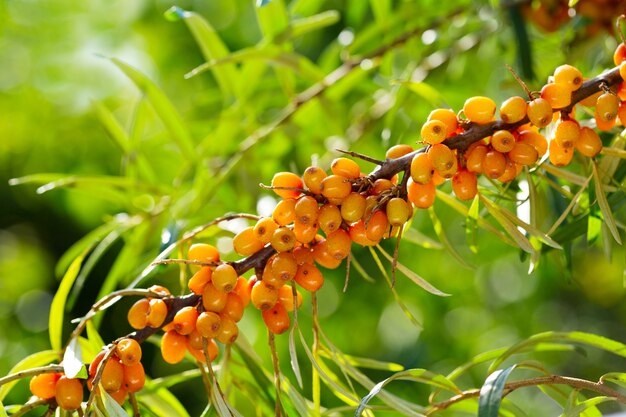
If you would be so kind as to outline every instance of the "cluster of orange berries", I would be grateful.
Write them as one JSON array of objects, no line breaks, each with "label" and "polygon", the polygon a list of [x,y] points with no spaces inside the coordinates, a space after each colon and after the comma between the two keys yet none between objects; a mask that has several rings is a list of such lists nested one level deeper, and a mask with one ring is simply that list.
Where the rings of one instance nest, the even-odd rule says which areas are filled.
[{"label": "cluster of orange berries", "polygon": [[50,400],[55,399],[56,403],[61,409],[70,411],[78,409],[81,405],[83,398],[83,385],[80,379],[76,378],[69,378],[62,373],[52,372],[54,373],[44,373],[36,375],[30,380],[29,387],[32,394],[44,400]]}]

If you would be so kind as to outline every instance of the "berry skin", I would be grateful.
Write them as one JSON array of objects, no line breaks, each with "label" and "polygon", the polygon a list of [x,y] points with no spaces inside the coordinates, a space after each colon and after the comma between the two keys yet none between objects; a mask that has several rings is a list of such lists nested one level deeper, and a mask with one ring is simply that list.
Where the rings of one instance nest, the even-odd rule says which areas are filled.
[{"label": "berry skin", "polygon": [[427,153],[429,159],[436,170],[440,173],[448,171],[454,166],[455,161],[455,157],[453,152],[446,145],[442,144],[437,144],[430,147]]},{"label": "berry skin", "polygon": [[357,221],[362,218],[365,212],[366,206],[366,197],[356,192],[352,192],[343,200],[340,208],[342,219],[349,223],[352,223]]},{"label": "berry skin", "polygon": [[174,330],[183,335],[189,335],[195,330],[196,322],[199,313],[195,307],[187,306],[180,309],[175,315],[172,322]]},{"label": "berry skin", "polygon": [[504,173],[506,166],[506,160],[505,156],[501,153],[497,151],[493,150],[489,150],[485,155],[482,166],[483,174],[490,178],[495,179],[499,177]]},{"label": "berry skin", "polygon": [[583,155],[589,157],[593,157],[599,153],[602,149],[602,142],[600,138],[596,132],[592,129],[588,127],[582,127],[580,131],[580,136],[575,146],[577,151]]},{"label": "berry skin", "polygon": [[212,312],[205,311],[200,313],[196,321],[195,326],[198,333],[203,337],[208,338],[212,338],[216,337],[218,333],[221,326],[221,319],[219,314]]},{"label": "berry skin", "polygon": [[116,354],[120,361],[124,366],[130,366],[135,365],[140,362],[142,354],[141,346],[139,344],[135,339],[125,338],[117,343],[116,348]]},{"label": "berry skin", "polygon": [[440,143],[445,140],[448,134],[446,125],[444,122],[437,120],[430,120],[423,125],[421,129],[421,136],[424,142],[432,145]]},{"label": "berry skin", "polygon": [[527,110],[527,102],[522,97],[516,96],[510,98],[503,102],[500,108],[500,117],[503,122],[508,123],[515,123],[521,120],[526,116]]},{"label": "berry skin", "polygon": [[338,229],[341,225],[342,221],[342,217],[340,209],[336,206],[331,204],[324,204],[320,209],[318,216],[318,222],[319,226],[325,234],[329,234]]},{"label": "berry skin", "polygon": [[437,120],[443,122],[446,126],[447,131],[449,136],[453,135],[456,131],[458,126],[458,122],[457,117],[455,112],[449,109],[438,108],[430,112],[427,121]]},{"label": "berry skin", "polygon": [[477,178],[475,173],[470,172],[466,170],[461,170],[456,173],[452,179],[452,188],[455,194],[459,199],[464,200],[468,200],[473,199],[477,192]]},{"label": "berry skin", "polygon": [[176,364],[183,360],[186,350],[186,344],[187,338],[173,330],[169,330],[163,336],[161,342],[161,353],[164,361],[170,364]]},{"label": "berry skin", "polygon": [[151,327],[160,327],[163,323],[166,317],[168,310],[166,303],[161,299],[151,299],[149,302],[150,309],[147,318],[147,325]]},{"label": "berry skin", "polygon": [[431,181],[435,170],[435,168],[429,157],[425,152],[418,154],[412,159],[410,169],[411,178],[416,182],[421,184],[425,184]]},{"label": "berry skin", "polygon": [[560,120],[556,125],[554,136],[554,140],[558,143],[560,147],[567,148],[573,148],[576,144],[579,138],[580,134],[580,128],[577,122],[570,120]]},{"label": "berry skin", "polygon": [[504,173],[497,179],[502,183],[507,183],[515,179],[518,174],[518,172],[516,164],[509,159],[507,157],[506,162],[506,167]]},{"label": "berry skin", "polygon": [[279,227],[272,236],[270,243],[273,248],[278,252],[282,252],[291,250],[295,245],[296,239],[295,235],[293,231],[285,227]]},{"label": "berry skin", "polygon": [[233,266],[227,263],[225,263],[217,266],[213,272],[212,282],[215,288],[223,292],[227,293],[232,291],[236,285],[238,278],[237,272]]},{"label": "berry skin", "polygon": [[614,53],[613,57],[614,63],[616,66],[621,64],[622,62],[626,60],[626,46],[622,41],[617,47]]},{"label": "berry skin", "polygon": [[[124,367],[119,361],[117,357],[113,356],[112,355],[106,363],[102,372],[101,383],[105,390],[109,392],[116,391],[122,387],[124,375]],[[89,366],[89,374],[91,378],[95,377],[99,367],[105,355],[105,351],[101,351],[94,359]]]},{"label": "berry skin", "polygon": [[512,133],[506,130],[497,130],[493,135],[491,139],[491,144],[493,148],[497,151],[502,153],[506,153],[512,150],[515,145],[515,138]]},{"label": "berry skin", "polygon": [[196,294],[202,294],[203,290],[207,283],[211,282],[212,275],[213,271],[210,267],[202,267],[191,277],[188,283],[188,286],[191,291]]},{"label": "berry skin", "polygon": [[134,393],[142,389],[145,383],[145,372],[142,364],[140,363],[124,367],[124,380],[123,387],[127,392]]},{"label": "berry skin", "polygon": [[248,256],[258,251],[264,247],[264,243],[256,239],[253,227],[249,227],[244,229],[235,235],[233,239],[233,247],[236,253],[243,256]]},{"label": "berry skin", "polygon": [[536,163],[538,159],[538,154],[536,150],[532,145],[522,142],[518,142],[510,152],[508,152],[508,157],[513,163],[521,165],[532,165]]},{"label": "berry skin", "polygon": [[206,285],[202,295],[202,300],[203,306],[206,311],[210,311],[218,313],[222,311],[226,304],[228,294],[223,292],[219,290],[211,283]]},{"label": "berry skin", "polygon": [[289,329],[290,325],[290,318],[286,309],[281,303],[277,303],[273,308],[263,311],[262,316],[265,324],[270,332],[274,334],[281,334],[285,332]]},{"label": "berry skin", "polygon": [[[359,220],[359,221],[349,226],[349,234],[352,241],[362,246],[375,246],[377,242],[373,242],[367,238],[366,233],[365,225],[363,220]],[[413,182],[409,179],[409,183]]]},{"label": "berry skin", "polygon": [[375,210],[371,215],[366,221],[365,225],[366,231],[366,237],[370,240],[375,242],[379,242],[383,237],[385,233],[389,227],[389,223],[387,217],[386,212],[382,210]]},{"label": "berry skin", "polygon": [[315,194],[321,194],[321,181],[328,175],[325,171],[319,167],[314,166],[310,166],[304,171],[303,175],[303,179],[304,183],[309,190]]},{"label": "berry skin", "polygon": [[544,85],[544,87],[541,90],[541,97],[549,103],[552,109],[558,109],[566,107],[570,105],[571,101],[571,90],[567,85],[555,83]]},{"label": "berry skin", "polygon": [[[269,243],[274,232],[279,226],[272,218],[265,217],[258,220],[253,229],[254,235],[257,240],[262,243],[265,244]],[[289,200],[283,200],[280,202],[291,201]]]},{"label": "berry skin", "polygon": [[548,143],[546,138],[541,134],[532,130],[524,130],[519,133],[518,142],[523,143],[527,143],[534,147],[537,152],[539,157],[542,157],[547,151],[548,147]]},{"label": "berry skin", "polygon": [[620,65],[620,67],[619,71],[620,75],[623,80],[626,80],[626,63],[625,65],[623,61]]},{"label": "berry skin", "polygon": [[57,382],[62,375],[58,373],[44,373],[42,374],[36,375],[30,380],[29,387],[32,394],[42,399],[50,399],[55,397],[56,387]]},{"label": "berry skin", "polygon": [[144,328],[147,324],[147,320],[148,314],[150,310],[150,301],[146,298],[144,298],[139,300],[132,305],[128,311],[127,315],[127,319],[132,328],[139,330]]},{"label": "berry skin", "polygon": [[352,186],[347,177],[339,175],[333,174],[335,175],[330,175],[323,180],[321,184],[321,191],[322,195],[334,203],[340,203],[343,199],[349,195],[352,190]]},{"label": "berry skin", "polygon": [[319,210],[319,206],[315,198],[311,196],[301,196],[297,201],[295,207],[296,221],[301,223],[305,225],[313,224],[317,219]]},{"label": "berry skin", "polygon": [[219,262],[220,256],[218,250],[213,246],[209,244],[199,243],[192,245],[188,251],[187,258],[190,260],[205,262]]},{"label": "berry skin", "polygon": [[605,92],[599,96],[596,102],[596,109],[595,113],[597,119],[598,117],[604,122],[610,123],[614,121],[617,116],[620,104],[619,99],[616,95],[609,92]]},{"label": "berry skin", "polygon": [[388,221],[391,226],[400,226],[404,224],[408,220],[411,215],[411,207],[405,200],[401,198],[396,197],[391,199],[387,202],[386,209],[386,213]]},{"label": "berry skin", "polygon": [[574,148],[566,148],[560,147],[556,141],[552,140],[549,145],[549,158],[551,163],[556,166],[566,166],[571,162],[574,152]]},{"label": "berry skin", "polygon": [[240,297],[233,293],[229,293],[226,304],[224,308],[221,313],[221,315],[224,315],[236,322],[240,321],[243,316],[244,310],[244,305]]},{"label": "berry skin", "polygon": [[305,263],[313,263],[313,256],[311,248],[304,246],[300,246],[293,248],[292,253],[296,261],[297,265],[301,265]]},{"label": "berry skin", "polygon": [[542,98],[538,98],[533,100],[528,103],[527,111],[527,115],[531,123],[536,127],[541,128],[546,126],[551,123],[552,119],[552,108],[550,104],[546,99]]},{"label": "berry skin", "polygon": [[370,190],[371,195],[379,195],[383,192],[392,188],[394,184],[392,181],[387,179],[381,178],[382,179],[377,179],[374,183],[373,187]]},{"label": "berry skin", "polygon": [[221,326],[217,336],[217,340],[224,344],[231,344],[235,342],[239,334],[239,330],[237,325],[234,320],[230,319],[228,316],[220,315],[222,325]]},{"label": "berry skin", "polygon": [[318,265],[328,269],[335,269],[340,265],[343,258],[339,255],[335,255],[330,252],[326,239],[321,241],[317,242],[313,249],[313,253],[314,261]]},{"label": "berry skin", "polygon": [[251,302],[254,307],[262,311],[271,308],[276,302],[278,298],[278,293],[277,289],[269,287],[263,281],[259,281],[254,284],[251,293]]},{"label": "berry skin", "polygon": [[70,379],[65,376],[61,376],[56,384],[56,389],[55,398],[58,406],[64,410],[77,410],[81,405],[83,397],[83,386],[79,379]]},{"label": "berry skin", "polygon": [[476,146],[472,149],[466,154],[466,169],[471,172],[478,173],[482,173],[483,169],[482,167],[484,158],[488,150],[487,146],[481,144]]},{"label": "berry skin", "polygon": [[413,147],[409,145],[405,144],[400,144],[392,146],[388,149],[385,155],[386,159],[393,159],[398,158],[414,151]]},{"label": "berry skin", "polygon": [[296,199],[286,199],[279,202],[273,211],[272,216],[273,220],[280,226],[284,226],[290,224],[294,221],[296,216],[295,209]]},{"label": "berry skin", "polygon": [[308,243],[315,239],[316,236],[319,229],[319,226],[317,222],[310,224],[303,224],[298,221],[297,220],[294,224],[293,232],[297,241],[304,244]]},{"label": "berry skin", "polygon": [[271,269],[272,274],[278,277],[283,283],[291,280],[295,276],[297,269],[297,265],[298,265],[294,256],[291,252],[282,252],[273,256],[268,263]]},{"label": "berry skin", "polygon": [[340,157],[333,160],[331,164],[331,170],[334,175],[336,175],[351,179],[359,178],[360,174],[360,168],[356,162],[350,159],[344,157]]},{"label": "berry skin", "polygon": [[[294,279],[296,283],[306,290],[310,292],[314,292],[320,289],[323,285],[324,279],[322,274],[318,268],[311,264],[303,264],[298,267],[298,270]],[[278,293],[275,295],[278,296]]]},{"label": "berry skin", "polygon": [[284,306],[287,311],[291,312],[296,308],[300,308],[302,301],[302,296],[300,292],[296,290],[295,305],[294,303],[294,299],[292,287],[290,285],[286,285],[278,289],[278,302]]},{"label": "berry skin", "polygon": [[407,184],[407,188],[408,198],[411,203],[418,208],[422,208],[423,209],[431,207],[434,203],[436,194],[435,186],[432,181],[428,183],[424,184],[417,183],[410,179]]},{"label": "berry skin", "polygon": [[272,187],[287,188],[292,188],[290,189],[272,189],[275,193],[284,199],[293,198],[297,198],[302,193],[298,189],[302,189],[304,185],[302,179],[297,175],[293,173],[289,172],[279,172],[274,175],[271,184]]},{"label": "berry skin", "polygon": [[582,84],[583,80],[582,73],[576,68],[568,64],[557,67],[554,73],[554,79],[555,83],[565,85],[572,91],[578,90]]},{"label": "berry skin", "polygon": [[496,104],[489,97],[475,96],[477,97],[472,97],[466,100],[463,107],[463,112],[466,118],[470,121],[479,124],[487,123],[493,120],[496,109]]},{"label": "berry skin", "polygon": [[325,242],[326,244],[326,248],[330,255],[337,260],[341,260],[347,257],[350,253],[352,240],[350,238],[349,233],[342,229],[340,229],[328,235]]},{"label": "berry skin", "polygon": [[248,282],[244,277],[240,276],[237,281],[235,288],[232,293],[240,297],[244,307],[248,305],[250,301],[250,292],[251,288],[248,286]]}]

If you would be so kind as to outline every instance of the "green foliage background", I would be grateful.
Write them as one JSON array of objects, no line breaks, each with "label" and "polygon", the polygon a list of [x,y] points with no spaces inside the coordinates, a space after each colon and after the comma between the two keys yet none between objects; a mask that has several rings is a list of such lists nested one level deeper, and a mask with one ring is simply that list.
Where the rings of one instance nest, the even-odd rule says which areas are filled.
[{"label": "green foliage background", "polygon": [[[111,241],[71,293],[65,320],[65,337],[71,328],[69,319],[83,314],[100,295],[130,284],[158,253],[164,232],[174,237],[225,213],[266,211],[273,194],[258,187],[279,171],[301,172],[314,160],[326,168],[340,147],[382,159],[386,148],[397,143],[415,144],[421,123],[435,106],[447,105],[459,110],[467,97],[486,94],[498,102],[523,92],[505,68],[508,63],[521,72],[512,12],[495,4],[477,1],[272,1],[260,8],[252,0],[212,1],[68,1],[34,2],[19,0],[0,3],[0,218],[0,376],[27,354],[48,348],[48,308],[69,260],[61,255],[96,227]],[[484,231],[479,231],[477,254],[468,249],[464,219],[439,200],[435,206],[451,244],[471,268],[462,265],[439,243],[427,212],[418,212],[412,227],[434,241],[434,249],[405,240],[400,249],[400,262],[453,296],[442,299],[428,294],[400,275],[395,288],[424,327],[418,330],[401,311],[366,249],[354,248],[354,255],[375,280],[368,283],[353,267],[347,292],[342,294],[345,268],[326,272],[326,284],[319,295],[321,324],[332,341],[345,353],[446,373],[478,353],[511,344],[541,331],[586,331],[624,341],[625,308],[623,304],[626,255],[624,246],[610,246],[586,223],[563,251],[545,251],[536,270],[528,275],[529,259]],[[591,77],[610,67],[616,40],[608,34],[584,39],[575,21],[550,35],[528,25],[535,78],[522,74],[533,89],[541,86],[557,65],[570,62]],[[592,350],[586,358],[574,353],[541,355],[552,371],[594,379],[608,370],[623,368],[624,361]],[[306,102],[278,126],[273,126],[293,104],[292,99],[352,58],[362,62],[317,97]],[[547,230],[569,202],[539,180],[535,211],[540,229]],[[105,342],[131,331],[124,318],[131,300],[124,300],[105,314],[99,325]],[[271,370],[264,329],[258,312],[248,311],[241,330]],[[215,29],[202,51],[179,12],[163,13],[173,5],[195,12]],[[198,379],[172,387],[192,415],[199,415],[205,404]],[[165,366],[154,347],[147,347],[144,365],[154,378],[190,368],[191,364]],[[443,24],[371,60],[360,60],[405,32],[434,25],[441,19]],[[164,283],[179,293],[177,268],[160,268],[139,286]],[[530,409],[556,407],[548,400],[539,400],[539,390],[517,394]],[[89,177],[54,189],[38,195],[37,187],[68,175]],[[293,382],[285,336],[277,338],[284,372]],[[427,391],[400,382],[396,388],[416,401],[426,399]],[[9,179],[42,173],[63,174],[34,178],[31,184],[9,187]],[[5,400],[5,404],[24,402],[28,388],[23,384]],[[186,79],[190,71],[214,59],[214,66]],[[486,369],[479,369],[469,382],[480,387]],[[338,405],[339,401],[323,389],[323,405]],[[222,230],[206,240],[224,242],[230,233]],[[311,312],[304,308],[301,326],[307,330]],[[626,221],[624,206],[614,211],[617,221]],[[389,375],[380,371],[369,373],[375,382]],[[311,369],[302,353],[301,362],[306,375]],[[615,178],[624,180],[623,161]],[[305,394],[312,389],[305,378]]]}]

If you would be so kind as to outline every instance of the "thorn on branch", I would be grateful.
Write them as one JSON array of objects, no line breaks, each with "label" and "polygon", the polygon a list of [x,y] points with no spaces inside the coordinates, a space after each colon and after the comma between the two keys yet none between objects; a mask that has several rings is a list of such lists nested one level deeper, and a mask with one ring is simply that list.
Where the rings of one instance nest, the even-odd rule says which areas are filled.
[{"label": "thorn on branch", "polygon": [[334,149],[338,152],[360,159],[370,162],[377,165],[382,165],[386,162],[385,161],[379,160],[360,153],[339,149]]}]

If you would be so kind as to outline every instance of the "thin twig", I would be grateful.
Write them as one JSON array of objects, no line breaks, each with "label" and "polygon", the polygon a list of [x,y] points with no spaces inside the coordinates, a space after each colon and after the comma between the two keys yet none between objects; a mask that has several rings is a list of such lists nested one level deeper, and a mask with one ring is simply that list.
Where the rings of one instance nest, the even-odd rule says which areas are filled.
[{"label": "thin twig", "polygon": [[92,382],[92,386],[85,409],[85,413],[89,414],[90,409],[93,402],[95,398],[96,392],[98,391],[100,382],[106,365],[115,352],[115,348],[113,344],[110,344],[104,348],[106,352],[99,365],[98,365],[96,373]]},{"label": "thin twig", "polygon": [[510,65],[506,64],[505,65],[506,69],[510,72],[515,79],[525,92],[528,96],[531,101],[533,98],[531,90],[530,90],[526,84],[513,69]]},{"label": "thin twig", "polygon": [[141,416],[139,407],[135,394],[131,392],[130,394],[129,392],[129,401],[132,407],[133,411],[133,416],[135,417],[139,417]]},{"label": "thin twig", "polygon": [[51,400],[38,399],[33,401],[28,402],[15,413],[11,415],[13,416],[11,417],[20,417],[24,415],[30,411],[36,408],[50,403]]},{"label": "thin twig", "polygon": [[7,376],[0,378],[0,386],[1,386],[12,381],[45,373],[63,372],[64,370],[63,365],[46,365],[48,366],[37,367],[7,375]]},{"label": "thin twig", "polygon": [[161,265],[178,264],[193,265],[207,267],[211,267],[218,266],[224,262],[211,262],[195,260],[184,259],[176,258],[171,258],[169,259],[164,259],[155,261],[150,265]]},{"label": "thin twig", "polygon": [[360,153],[339,149],[334,149],[338,152],[349,155],[349,156],[367,161],[377,165],[382,165],[386,162],[385,161],[379,160]]}]

